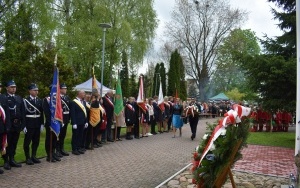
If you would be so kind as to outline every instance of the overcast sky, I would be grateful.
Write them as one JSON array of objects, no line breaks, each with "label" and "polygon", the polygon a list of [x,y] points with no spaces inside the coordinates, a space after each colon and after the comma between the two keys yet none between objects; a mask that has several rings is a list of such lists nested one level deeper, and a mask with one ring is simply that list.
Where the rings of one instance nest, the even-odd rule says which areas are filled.
[{"label": "overcast sky", "polygon": [[[273,3],[270,3],[265,0],[228,0],[233,8],[237,8],[242,9],[248,12],[248,20],[242,25],[242,29],[250,29],[255,32],[258,37],[262,37],[264,33],[270,36],[276,36],[281,34],[281,32],[276,25],[278,22],[277,20],[273,20],[273,16],[271,12],[271,7],[275,7]],[[154,9],[156,10],[159,21],[159,25],[156,31],[157,36],[156,37],[156,42],[160,41],[162,35],[165,28],[165,23],[171,20],[171,13],[173,9],[175,4],[175,0],[154,0]],[[194,0],[189,0],[192,1]],[[202,0],[197,0],[200,1]]]},{"label": "overcast sky", "polygon": [[[257,37],[262,38],[263,35],[266,34],[270,37],[281,35],[282,32],[277,28],[278,21],[273,19],[273,16],[271,12],[271,8],[276,6],[272,3],[267,2],[267,0],[228,0],[233,8],[237,8],[242,9],[248,12],[248,18],[246,22],[240,27],[243,29],[250,29],[255,32]],[[154,41],[154,49],[157,50],[163,45],[163,35],[165,28],[166,23],[171,20],[171,13],[175,5],[175,0],[154,0],[154,8],[156,11],[159,22],[158,28],[156,30],[156,37]],[[155,52],[152,52],[149,59],[145,58],[143,68],[141,68],[139,72],[145,73],[146,71],[144,67],[147,63],[148,60],[153,61],[153,57]],[[191,0],[189,1],[195,1]]]}]

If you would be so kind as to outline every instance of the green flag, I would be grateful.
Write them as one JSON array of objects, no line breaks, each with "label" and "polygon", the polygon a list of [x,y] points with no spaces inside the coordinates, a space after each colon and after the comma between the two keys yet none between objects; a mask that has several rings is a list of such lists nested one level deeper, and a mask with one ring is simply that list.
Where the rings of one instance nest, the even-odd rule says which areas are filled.
[{"label": "green flag", "polygon": [[116,85],[115,101],[114,112],[116,116],[120,116],[119,115],[122,111],[124,107],[123,104],[123,99],[122,95],[121,82],[119,77],[118,75],[117,87]]}]

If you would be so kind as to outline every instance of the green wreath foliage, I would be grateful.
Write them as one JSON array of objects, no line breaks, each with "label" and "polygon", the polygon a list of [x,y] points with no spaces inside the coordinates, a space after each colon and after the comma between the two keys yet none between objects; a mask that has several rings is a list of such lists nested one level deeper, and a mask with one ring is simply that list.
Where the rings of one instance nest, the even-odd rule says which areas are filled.
[{"label": "green wreath foliage", "polygon": [[[250,122],[248,118],[243,118],[241,123],[227,126],[225,135],[221,135],[215,140],[214,145],[215,145],[214,150],[208,152],[202,161],[200,166],[198,168],[199,161],[201,157],[203,151],[208,142],[213,131],[218,124],[219,123],[211,124],[207,124],[206,133],[207,138],[201,140],[197,150],[194,154],[194,165],[192,169],[194,178],[193,181],[196,184],[201,184],[202,187],[211,188],[217,178],[224,169],[230,161],[230,157],[232,153],[232,150],[240,140],[242,140],[237,152],[233,160],[232,167],[235,162],[242,158],[241,149],[247,146],[246,141],[249,134],[249,130]],[[223,183],[224,184],[226,179],[225,179]]]}]

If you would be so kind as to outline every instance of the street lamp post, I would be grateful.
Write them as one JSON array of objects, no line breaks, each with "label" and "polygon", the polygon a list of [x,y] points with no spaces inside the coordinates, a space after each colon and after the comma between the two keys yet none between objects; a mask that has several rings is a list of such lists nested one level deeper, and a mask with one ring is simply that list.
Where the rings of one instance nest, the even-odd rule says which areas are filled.
[{"label": "street lamp post", "polygon": [[104,72],[103,74],[104,68],[104,63],[105,47],[105,38],[106,30],[107,28],[111,28],[112,26],[108,23],[101,23],[100,22],[99,27],[103,28],[103,34],[102,49],[102,61],[101,76],[101,80],[100,95],[102,98],[103,90],[103,76]]}]

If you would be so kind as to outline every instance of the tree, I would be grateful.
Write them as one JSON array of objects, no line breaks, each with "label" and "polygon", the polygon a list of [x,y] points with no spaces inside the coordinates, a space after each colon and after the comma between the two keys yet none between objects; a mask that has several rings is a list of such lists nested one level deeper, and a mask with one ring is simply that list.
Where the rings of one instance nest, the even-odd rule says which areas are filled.
[{"label": "tree", "polygon": [[160,63],[159,66],[160,79],[162,86],[162,91],[164,96],[166,96],[166,70],[164,66],[164,63]]},{"label": "tree", "polygon": [[280,29],[284,32],[283,35],[275,37],[276,38],[270,38],[267,36],[265,36],[265,40],[261,40],[262,43],[266,49],[266,53],[271,54],[276,54],[284,56],[287,59],[292,58],[296,58],[296,1],[294,0],[267,0],[270,2],[276,3],[277,6],[281,8],[280,11],[277,10],[273,8],[272,10],[275,19],[279,20],[280,23],[278,25]]},{"label": "tree", "polygon": [[212,92],[214,93],[226,92],[238,87],[240,91],[244,92],[248,90],[246,77],[242,59],[243,56],[252,56],[260,54],[260,48],[256,37],[254,32],[249,29],[245,30],[240,29],[236,29],[230,32],[228,37],[225,38],[223,42],[218,49],[218,55],[216,63],[216,68],[212,77],[211,87],[216,91]]},{"label": "tree", "polygon": [[167,29],[166,34],[172,42],[179,46],[180,51],[185,58],[186,64],[185,65],[187,74],[196,80],[200,93],[201,100],[206,99],[206,90],[210,79],[217,55],[217,50],[223,40],[231,30],[239,26],[239,24],[243,21],[246,14],[242,11],[238,9],[232,9],[227,1],[220,0],[210,1],[197,1],[198,3],[194,6],[193,1],[187,0],[178,0],[175,8],[172,14],[172,21],[167,24]]},{"label": "tree", "polygon": [[130,96],[129,95],[129,76],[128,63],[127,54],[124,50],[122,53],[121,69],[120,74],[120,75],[122,91],[122,95],[126,97]]},{"label": "tree", "polygon": [[168,81],[168,87],[167,94],[170,96],[175,96],[177,90],[178,93],[180,98],[182,99],[186,99],[187,93],[185,77],[185,69],[182,58],[177,49],[176,51],[172,52],[169,64]]},{"label": "tree", "polygon": [[158,96],[159,94],[160,80],[161,80],[160,73],[160,65],[158,64],[156,64],[154,74],[153,81],[153,85],[152,96]]},{"label": "tree", "polygon": [[278,109],[283,109],[294,110],[296,103],[296,73],[295,65],[297,60],[293,59],[286,61],[284,57],[275,55],[260,55],[252,58],[248,58],[246,62],[250,62],[248,66],[247,74],[249,79],[248,86],[258,93],[260,98],[260,102],[263,104],[263,108],[271,110]]},{"label": "tree", "polygon": [[296,80],[297,75],[296,70],[296,51],[295,47],[296,37],[295,0],[288,1],[282,0],[270,0],[270,2],[275,2],[276,4],[282,11],[278,12],[273,9],[274,17],[275,19],[279,19],[280,23],[279,26],[284,32],[282,36],[275,37],[274,39],[267,38],[262,40],[265,54],[258,56],[245,58],[244,63],[246,65],[249,82],[249,87],[253,89],[253,91],[257,92],[260,98],[260,102],[263,104],[263,108],[271,110],[278,109],[283,109],[293,111],[295,110],[296,98]]},{"label": "tree", "polygon": [[73,0],[75,1],[65,0],[57,5],[57,17],[61,20],[65,18],[60,26],[62,33],[57,36],[58,45],[65,55],[67,60],[74,68],[75,72],[83,77],[89,75],[90,66],[93,64],[100,69],[101,62],[102,40],[103,33],[101,28],[98,27],[99,23],[111,23],[112,27],[106,31],[104,84],[110,87],[113,75],[112,73],[113,67],[119,63],[121,59],[122,51],[126,52],[130,62],[137,64],[141,63],[146,51],[151,46],[151,41],[154,36],[154,31],[157,25],[156,15],[153,9],[153,0],[140,1],[138,0],[131,0],[127,1],[117,0],[112,1],[108,0],[99,1],[93,0]]}]

